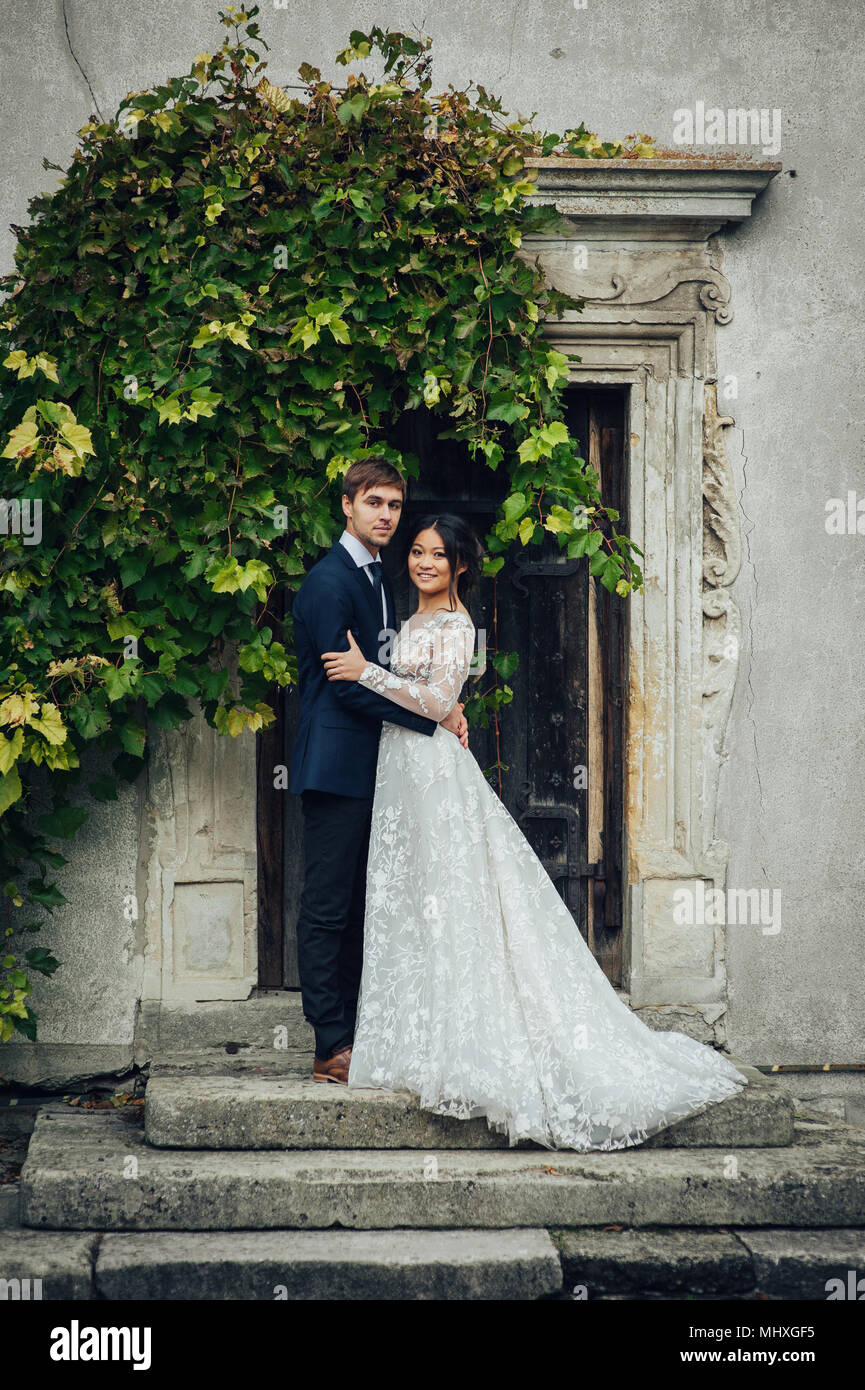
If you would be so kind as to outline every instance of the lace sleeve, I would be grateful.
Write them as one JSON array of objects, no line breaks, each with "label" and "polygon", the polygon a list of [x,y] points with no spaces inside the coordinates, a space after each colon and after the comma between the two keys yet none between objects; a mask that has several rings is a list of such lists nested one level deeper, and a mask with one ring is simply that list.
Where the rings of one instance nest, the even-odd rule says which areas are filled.
[{"label": "lace sleeve", "polygon": [[368,663],[358,679],[361,684],[405,708],[439,722],[446,717],[455,704],[467,676],[473,655],[474,629],[461,613],[448,613],[441,622],[422,631],[422,658],[417,675],[402,678],[374,663]]}]

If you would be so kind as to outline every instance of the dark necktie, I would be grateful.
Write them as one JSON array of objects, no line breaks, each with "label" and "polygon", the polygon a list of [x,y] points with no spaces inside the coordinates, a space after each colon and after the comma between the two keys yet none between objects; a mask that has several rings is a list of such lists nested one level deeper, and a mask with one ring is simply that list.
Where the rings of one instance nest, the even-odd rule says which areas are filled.
[{"label": "dark necktie", "polygon": [[374,591],[378,600],[379,606],[381,608],[382,574],[382,565],[378,562],[371,562],[365,566],[372,578]]}]

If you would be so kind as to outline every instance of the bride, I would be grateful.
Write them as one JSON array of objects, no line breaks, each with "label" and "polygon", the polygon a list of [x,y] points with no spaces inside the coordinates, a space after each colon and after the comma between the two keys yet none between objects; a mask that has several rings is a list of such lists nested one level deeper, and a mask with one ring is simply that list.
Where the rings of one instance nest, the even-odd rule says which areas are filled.
[{"label": "bride", "polygon": [[[592,955],[550,877],[467,748],[438,728],[431,738],[386,721],[380,739],[368,862],[363,964],[358,1015],[348,1078],[349,1086],[410,1090],[426,1110],[459,1118],[486,1116],[490,1128],[507,1134],[510,1146],[525,1138],[552,1149],[613,1150],[635,1145],[665,1127],[738,1092],[747,1080],[724,1056],[681,1033],[652,1031],[621,1001]],[[462,599],[478,576],[482,546],[458,516],[431,515],[414,522],[408,537],[408,571],[418,595],[417,610],[402,626],[394,642],[389,670],[366,660],[349,631],[350,651],[322,655],[329,680],[355,680],[395,702],[439,721],[457,701],[473,656],[475,628]]]}]

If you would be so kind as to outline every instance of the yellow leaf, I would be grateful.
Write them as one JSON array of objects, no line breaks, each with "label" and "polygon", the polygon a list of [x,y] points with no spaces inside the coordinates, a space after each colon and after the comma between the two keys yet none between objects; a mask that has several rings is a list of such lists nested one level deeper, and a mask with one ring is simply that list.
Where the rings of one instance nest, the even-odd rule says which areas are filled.
[{"label": "yellow leaf", "polygon": [[266,728],[271,726],[276,721],[276,716],[272,708],[263,702],[258,702],[255,707],[255,710],[261,719],[260,727]]},{"label": "yellow leaf", "polygon": [[23,788],[16,767],[11,770],[6,776],[0,776],[0,816],[21,797]]},{"label": "yellow leaf", "polygon": [[79,458],[83,458],[85,454],[94,454],[90,430],[84,426],[76,423],[66,423],[61,425],[60,432],[63,437],[75,452]]},{"label": "yellow leaf", "polygon": [[57,443],[53,451],[53,457],[59,468],[70,476],[79,476],[83,467],[83,460],[77,458],[73,451]]},{"label": "yellow leaf", "polygon": [[[56,661],[50,662],[47,668],[47,675],[52,678],[64,675],[70,675],[79,668],[79,658],[67,658],[62,661]],[[109,627],[109,635],[114,636],[111,632]]]},{"label": "yellow leaf", "polygon": [[344,456],[337,454],[331,458],[326,467],[326,481],[333,481],[336,477],[341,476],[346,472],[349,466],[349,461]]},{"label": "yellow leaf", "polygon": [[42,353],[37,353],[34,359],[36,365],[44,374],[48,378],[56,383],[60,383],[56,368],[56,361],[51,357]]},{"label": "yellow leaf", "polygon": [[67,731],[63,724],[59,710],[53,704],[43,703],[40,710],[40,717],[29,719],[30,726],[42,734],[50,745],[59,745],[65,742],[67,735]]},{"label": "yellow leaf", "polygon": [[60,747],[47,745],[44,750],[46,766],[53,770],[68,770],[79,766],[79,759],[73,748],[65,746]]},{"label": "yellow leaf", "polygon": [[236,707],[232,707],[228,712],[227,721],[227,727],[229,734],[233,737],[238,736],[242,731],[245,725],[244,712]]},{"label": "yellow leaf", "polygon": [[0,734],[0,773],[7,775],[22,750],[24,738],[23,729],[17,728],[11,740]]},{"label": "yellow leaf", "polygon": [[30,722],[31,717],[36,713],[38,706],[36,701],[28,691],[23,696],[17,693],[9,696],[0,703],[0,724],[15,725],[22,725]]},{"label": "yellow leaf", "polygon": [[25,457],[31,456],[39,437],[38,425],[34,422],[25,420],[13,429],[9,437],[9,442],[0,457],[6,458]]},{"label": "yellow leaf", "polygon": [[260,97],[266,101],[275,111],[284,112],[290,108],[290,99],[282,89],[271,84],[266,78],[262,78],[256,90]]},{"label": "yellow leaf", "polygon": [[251,350],[247,334],[246,329],[233,322],[225,325],[225,330],[226,334],[231,341],[247,349]]}]

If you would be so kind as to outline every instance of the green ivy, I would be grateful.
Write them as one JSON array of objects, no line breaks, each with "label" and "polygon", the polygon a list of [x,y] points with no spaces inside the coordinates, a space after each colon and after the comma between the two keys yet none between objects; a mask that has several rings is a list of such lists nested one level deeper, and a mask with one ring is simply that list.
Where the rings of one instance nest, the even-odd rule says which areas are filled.
[{"label": "green ivy", "polygon": [[[550,532],[569,556],[585,556],[603,585],[623,596],[643,583],[634,552],[562,419],[569,360],[543,341],[543,320],[583,304],[547,286],[541,269],[515,255],[526,235],[559,228],[556,211],[528,204],[537,172],[525,160],[556,151],[586,158],[653,155],[649,136],[604,144],[582,126],[559,137],[513,121],[481,86],[431,96],[431,41],[388,31],[355,32],[336,60],[344,66],[377,52],[385,80],[350,74],[340,89],[304,62],[298,97],[266,80],[255,9],[219,13],[229,32],[218,53],[200,53],[187,74],[125,99],[112,122],[89,122],[57,191],[35,198],[18,242],[0,334],[0,360],[6,370],[0,412],[6,528],[0,570],[0,869],[7,906],[7,954],[0,963],[0,1041],[37,1035],[30,974],[58,968],[48,950],[18,943],[41,924],[15,922],[12,908],[52,909],[66,901],[49,877],[66,860],[49,842],[72,839],[89,814],[74,801],[84,748],[93,743],[110,757],[112,772],[85,783],[96,800],[115,800],[118,779],[135,780],[147,756],[147,727],[177,728],[198,699],[212,727],[234,736],[272,723],[267,691],[297,678],[288,622],[278,641],[268,605],[277,585],[293,590],[340,525],[332,485],[354,460],[382,456],[417,477],[419,460],[392,447],[393,425],[405,411],[428,409],[448,419],[448,435],[509,479],[508,497],[487,540],[486,572],[495,575],[514,543],[537,545]],[[17,506],[42,508],[38,545],[17,529]],[[472,701],[472,717],[486,719],[505,698],[500,689]],[[495,653],[495,672],[510,677],[516,655]],[[238,672],[229,675],[225,644],[238,644]]]}]

